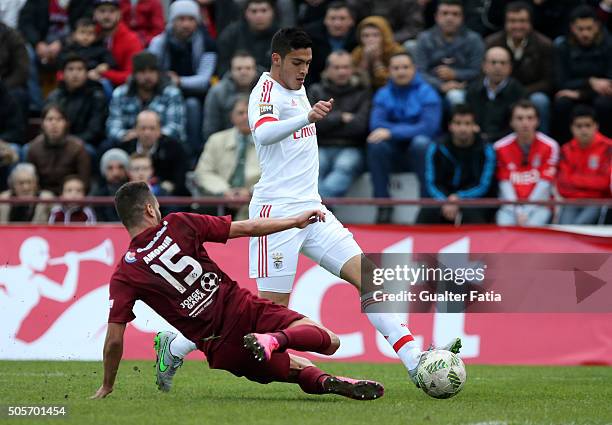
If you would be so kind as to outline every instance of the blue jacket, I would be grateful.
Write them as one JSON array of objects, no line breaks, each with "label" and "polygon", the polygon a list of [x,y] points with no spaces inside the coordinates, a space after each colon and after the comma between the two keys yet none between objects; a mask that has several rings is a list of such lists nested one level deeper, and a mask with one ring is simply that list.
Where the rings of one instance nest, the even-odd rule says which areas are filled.
[{"label": "blue jacket", "polygon": [[370,118],[370,129],[385,128],[390,130],[394,141],[406,142],[419,135],[433,137],[439,131],[442,113],[442,106],[440,97],[434,88],[426,82],[416,73],[410,84],[403,87],[395,85],[391,80],[383,87],[377,91],[374,97]]},{"label": "blue jacket", "polygon": [[482,141],[479,136],[473,145],[461,148],[453,145],[449,135],[440,143],[433,143],[429,145],[426,156],[425,169],[425,189],[429,196],[436,199],[444,200],[451,194],[456,194],[460,199],[479,198],[493,195],[496,164],[496,156],[491,144]]}]

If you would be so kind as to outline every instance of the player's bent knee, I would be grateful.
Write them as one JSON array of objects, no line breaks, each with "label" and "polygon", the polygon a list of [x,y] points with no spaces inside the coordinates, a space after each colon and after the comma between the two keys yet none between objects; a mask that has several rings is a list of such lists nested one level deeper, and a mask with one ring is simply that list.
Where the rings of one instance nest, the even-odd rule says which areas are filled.
[{"label": "player's bent knee", "polygon": [[339,349],[340,345],[340,340],[338,336],[334,333],[330,331],[327,329],[325,329],[328,334],[329,334],[330,338],[330,343],[329,347],[325,350],[322,351],[321,354],[328,355],[332,355]]}]

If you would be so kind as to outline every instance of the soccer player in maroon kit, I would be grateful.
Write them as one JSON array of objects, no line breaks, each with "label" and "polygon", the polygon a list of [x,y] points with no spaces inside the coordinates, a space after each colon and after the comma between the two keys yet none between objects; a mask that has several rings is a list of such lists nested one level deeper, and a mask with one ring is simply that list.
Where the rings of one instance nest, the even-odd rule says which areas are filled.
[{"label": "soccer player in maroon kit", "polygon": [[112,392],[123,350],[123,340],[126,324],[135,318],[132,309],[136,300],[141,299],[204,352],[211,368],[222,369],[259,383],[280,382],[297,383],[304,392],[312,394],[333,393],[360,400],[380,398],[384,393],[383,386],[377,382],[332,376],[323,372],[306,359],[286,353],[286,349],[331,355],[339,348],[339,339],[335,334],[300,314],[268,300],[261,299],[242,288],[219,268],[206,252],[203,242],[225,243],[228,239],[239,237],[262,236],[292,228],[303,228],[319,220],[324,221],[326,216],[319,210],[306,211],[298,216],[280,219],[264,218],[232,222],[230,216],[220,217],[175,212],[162,219],[157,200],[144,182],[131,182],[122,186],[116,193],[115,204],[119,216],[132,239],[126,254],[117,266],[110,282],[110,308],[108,328],[104,348],[104,382],[92,398],[103,398]]}]

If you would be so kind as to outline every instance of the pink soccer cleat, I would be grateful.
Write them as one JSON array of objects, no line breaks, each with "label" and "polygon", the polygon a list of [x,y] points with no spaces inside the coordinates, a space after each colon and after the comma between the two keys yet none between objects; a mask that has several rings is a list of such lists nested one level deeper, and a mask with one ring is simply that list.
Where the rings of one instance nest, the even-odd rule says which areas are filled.
[{"label": "pink soccer cleat", "polygon": [[377,382],[369,380],[361,380],[337,376],[330,376],[323,381],[323,387],[326,393],[336,394],[357,400],[373,400],[382,397],[384,394],[384,389],[383,385]]},{"label": "pink soccer cleat", "polygon": [[250,350],[254,355],[256,360],[261,361],[269,361],[273,352],[277,350],[279,346],[277,339],[273,336],[268,334],[251,333],[244,336],[244,347]]}]

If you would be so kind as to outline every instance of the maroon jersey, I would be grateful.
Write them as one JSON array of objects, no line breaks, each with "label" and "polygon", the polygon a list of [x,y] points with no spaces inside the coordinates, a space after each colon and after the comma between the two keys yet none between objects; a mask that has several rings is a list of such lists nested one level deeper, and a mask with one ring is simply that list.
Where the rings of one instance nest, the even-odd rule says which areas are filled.
[{"label": "maroon jersey", "polygon": [[109,323],[127,323],[135,318],[132,309],[136,300],[142,300],[189,339],[197,343],[220,334],[225,321],[236,321],[236,317],[224,317],[224,311],[238,301],[238,297],[232,296],[239,286],[227,276],[208,255],[203,245],[204,241],[224,243],[228,240],[231,221],[231,216],[220,217],[183,213],[174,213],[165,217],[159,225],[145,230],[132,239],[128,251],[117,266],[110,283],[110,304]]}]

